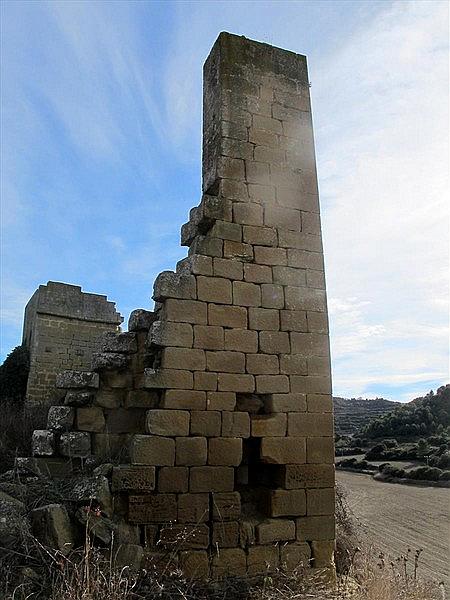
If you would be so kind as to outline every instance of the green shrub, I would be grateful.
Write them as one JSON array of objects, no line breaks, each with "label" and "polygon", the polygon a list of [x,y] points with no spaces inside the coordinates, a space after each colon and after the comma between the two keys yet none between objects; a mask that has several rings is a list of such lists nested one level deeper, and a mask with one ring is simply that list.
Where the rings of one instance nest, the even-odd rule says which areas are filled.
[{"label": "green shrub", "polygon": [[7,401],[22,405],[25,399],[28,375],[29,371],[29,355],[25,346],[18,346],[9,353],[4,362],[0,367],[0,405],[4,405]]},{"label": "green shrub", "polygon": [[426,466],[422,466],[409,470],[407,476],[411,479],[420,480],[435,481],[439,481],[442,471],[441,469],[434,467]]}]

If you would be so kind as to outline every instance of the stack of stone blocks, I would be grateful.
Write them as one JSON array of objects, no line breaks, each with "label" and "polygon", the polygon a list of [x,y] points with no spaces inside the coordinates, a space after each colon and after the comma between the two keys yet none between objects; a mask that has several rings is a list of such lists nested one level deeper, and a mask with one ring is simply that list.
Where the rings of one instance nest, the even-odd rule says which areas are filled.
[{"label": "stack of stone blocks", "polygon": [[306,57],[225,33],[219,36],[204,67],[203,197],[182,229],[182,244],[189,247],[188,257],[180,261],[175,272],[161,272],[154,285],[155,312],[139,310],[131,314],[128,333],[105,333],[91,372],[64,372],[58,377],[57,387],[66,390],[64,405],[50,408],[47,430],[34,433],[35,454],[82,461],[90,457],[117,458],[110,480],[115,513],[123,517],[136,533],[129,547],[135,561],[145,566],[161,564],[168,557],[190,577],[263,574],[299,568],[333,571],[334,531],[334,458],[329,343],[323,257]]}]

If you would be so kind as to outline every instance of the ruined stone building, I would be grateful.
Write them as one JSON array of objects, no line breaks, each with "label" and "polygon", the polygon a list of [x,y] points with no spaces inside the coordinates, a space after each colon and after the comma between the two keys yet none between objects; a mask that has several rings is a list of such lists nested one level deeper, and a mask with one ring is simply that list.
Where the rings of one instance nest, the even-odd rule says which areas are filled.
[{"label": "ruined stone building", "polygon": [[[65,392],[64,401],[49,410],[47,430],[35,431],[33,441],[37,465],[74,474],[93,456],[99,462],[113,462],[116,466],[98,471],[92,497],[113,526],[120,553],[131,564],[157,568],[170,554],[171,562],[193,577],[270,573],[279,568],[290,570],[301,566],[333,573],[334,527],[334,460],[329,342],[323,256],[307,64],[304,56],[223,32],[218,38],[204,66],[203,195],[181,231],[182,245],[189,247],[188,256],[177,264],[176,271],[160,273],[154,285],[155,311],[137,310],[131,315],[127,333],[105,332],[89,371],[65,370],[57,376],[56,387]],[[120,319],[112,307],[102,302],[101,315],[106,328],[114,329]]]}]

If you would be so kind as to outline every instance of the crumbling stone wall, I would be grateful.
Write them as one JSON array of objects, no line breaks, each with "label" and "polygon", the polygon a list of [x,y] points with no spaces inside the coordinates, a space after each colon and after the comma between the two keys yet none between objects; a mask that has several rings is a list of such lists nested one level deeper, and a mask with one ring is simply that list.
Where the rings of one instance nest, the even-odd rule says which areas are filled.
[{"label": "crumbling stone wall", "polygon": [[88,370],[91,368],[92,354],[99,336],[106,331],[118,331],[122,318],[115,308],[115,304],[107,300],[106,296],[82,292],[80,287],[51,281],[44,285],[39,286],[26,306],[25,311],[22,344],[26,346],[30,355],[30,371],[28,380],[26,401],[29,407],[40,403],[47,406],[59,398],[55,388],[56,375],[64,369]]},{"label": "crumbling stone wall", "polygon": [[176,271],[159,274],[154,287],[155,311],[134,311],[126,333],[105,334],[90,373],[65,372],[58,376],[57,387],[66,390],[64,406],[50,408],[47,430],[34,432],[34,450],[40,461],[84,461],[95,455],[99,461],[119,458],[121,464],[108,470],[115,514],[123,517],[131,529],[115,538],[133,564],[157,568],[169,559],[191,577],[270,573],[279,568],[291,570],[299,566],[333,573],[334,527],[334,459],[329,343],[323,257],[306,57],[225,33],[217,40],[204,67],[204,116],[203,197],[182,229],[182,244],[189,247],[188,257],[178,263]]}]

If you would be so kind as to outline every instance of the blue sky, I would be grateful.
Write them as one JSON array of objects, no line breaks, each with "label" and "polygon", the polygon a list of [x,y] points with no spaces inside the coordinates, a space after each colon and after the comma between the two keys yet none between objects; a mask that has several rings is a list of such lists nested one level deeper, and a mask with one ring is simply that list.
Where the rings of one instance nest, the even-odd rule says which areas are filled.
[{"label": "blue sky", "polygon": [[126,318],[133,308],[151,306],[153,280],[161,270],[172,269],[185,252],[179,245],[179,228],[200,197],[201,117],[201,67],[219,31],[226,30],[308,55],[326,258],[335,395],[381,396],[404,401],[448,381],[448,4],[444,1],[429,1],[181,2],[20,2],[2,2],[2,335],[2,357],[20,342],[24,305],[38,285],[52,279],[81,285],[84,290],[107,294]]}]

